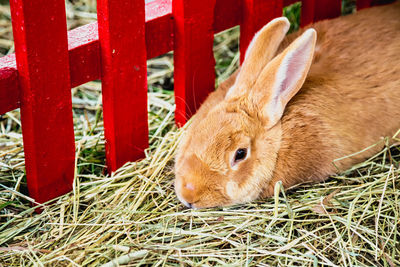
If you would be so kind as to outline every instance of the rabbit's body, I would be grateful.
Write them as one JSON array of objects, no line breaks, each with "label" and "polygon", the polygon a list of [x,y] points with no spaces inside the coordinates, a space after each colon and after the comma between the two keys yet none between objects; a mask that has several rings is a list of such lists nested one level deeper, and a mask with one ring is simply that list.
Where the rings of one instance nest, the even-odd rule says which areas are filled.
[{"label": "rabbit's body", "polygon": [[[342,160],[336,161],[334,167],[333,160],[358,152],[378,142],[381,137],[393,136],[400,127],[400,1],[395,4],[362,10],[356,14],[316,23],[312,27],[316,30],[318,35],[313,64],[305,82],[298,94],[289,102],[282,119],[282,140],[272,184],[280,179],[286,187],[305,181],[322,180],[339,169],[344,170],[379,151],[383,146],[377,146],[355,156]],[[287,37],[283,43],[289,43],[303,31],[299,31]],[[273,190],[270,186],[264,195],[271,195]]]},{"label": "rabbit's body", "polygon": [[[348,16],[319,22],[311,25],[319,36],[315,44],[315,35],[310,29],[297,38],[304,30],[291,34],[284,39],[279,49],[283,52],[271,60],[288,27],[281,20],[268,24],[253,40],[241,70],[233,75],[211,94],[196,114],[178,150],[176,161],[176,192],[183,203],[193,207],[207,207],[246,202],[261,196],[271,196],[276,182],[281,180],[285,188],[302,182],[323,180],[340,169],[345,169],[376,153],[383,146],[377,146],[357,155],[333,163],[334,160],[354,153],[373,145],[383,136],[392,136],[400,127],[400,2],[391,5],[367,9]],[[238,160],[238,151],[242,155],[245,148],[245,157]]]}]

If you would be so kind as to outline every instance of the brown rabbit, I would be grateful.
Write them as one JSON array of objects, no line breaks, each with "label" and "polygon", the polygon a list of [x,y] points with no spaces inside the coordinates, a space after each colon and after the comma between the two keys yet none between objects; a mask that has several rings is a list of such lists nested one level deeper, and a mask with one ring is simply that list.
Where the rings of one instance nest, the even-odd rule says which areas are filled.
[{"label": "brown rabbit", "polygon": [[[312,28],[284,37],[290,25],[286,18],[275,18],[256,34],[248,49],[241,69],[220,85],[218,89],[208,97],[192,120],[178,148],[175,167],[175,189],[179,199],[188,207],[198,208],[228,205],[252,201],[257,198],[271,196],[276,182],[280,180],[285,188],[304,182],[324,180],[339,169],[345,169],[376,153],[380,148],[374,147],[352,157],[332,163],[336,159],[357,152],[377,142],[381,137],[393,135],[400,127],[400,1],[390,5],[366,9],[355,14],[312,24]],[[277,51],[283,51],[276,56]]]}]

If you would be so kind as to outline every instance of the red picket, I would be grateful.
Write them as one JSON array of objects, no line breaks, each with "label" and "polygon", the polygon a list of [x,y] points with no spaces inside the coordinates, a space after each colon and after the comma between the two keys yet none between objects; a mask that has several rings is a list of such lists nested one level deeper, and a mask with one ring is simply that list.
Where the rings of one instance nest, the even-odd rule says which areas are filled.
[{"label": "red picket", "polygon": [[106,141],[106,158],[109,171],[114,171],[128,161],[133,161],[144,156],[144,149],[148,147],[147,93],[147,76],[145,30],[145,12],[143,0],[128,1],[112,0],[97,0],[99,34],[101,51],[102,80],[104,128]]},{"label": "red picket", "polygon": [[287,6],[291,5],[297,2],[299,2],[299,0],[283,0],[283,5],[284,7]]},{"label": "red picket", "polygon": [[319,21],[320,20],[333,18],[337,17],[341,15],[341,12],[342,0],[318,0],[317,2],[316,0],[315,15],[315,21]]},{"label": "red picket", "polygon": [[214,35],[213,24],[215,0],[205,0],[201,1],[195,0],[174,0],[172,8],[175,23],[174,42],[174,87],[176,108],[175,115],[175,120],[178,125],[183,125],[194,113],[210,92],[214,91],[215,85],[215,62],[213,52],[213,45]]},{"label": "red picket", "polygon": [[75,147],[70,85],[66,18],[64,1],[54,0],[37,0],[33,1],[11,0],[10,2],[18,72],[21,92],[21,117],[28,187],[30,195],[38,202],[44,202],[71,190],[74,174],[74,167]]},{"label": "red picket", "polygon": [[217,0],[215,4],[214,17],[214,32],[217,33],[224,30],[231,28],[241,23],[242,17],[242,0],[236,1],[236,3],[232,5],[232,0]]},{"label": "red picket", "polygon": [[333,18],[337,17],[341,15],[341,9],[342,1],[340,0],[302,0],[301,21],[301,26],[305,26],[309,24],[320,20]]},{"label": "red picket", "polygon": [[314,21],[315,13],[315,8],[316,4],[314,3],[318,0],[302,0],[301,9],[301,14],[300,23],[302,27],[307,25],[313,22]]},{"label": "red picket", "polygon": [[356,5],[357,3],[357,10],[364,9],[362,8],[367,8],[371,6],[378,5],[382,5],[391,3],[397,0],[357,0]]},{"label": "red picket", "polygon": [[277,17],[282,16],[283,2],[282,0],[271,0],[267,1],[263,0],[243,0],[242,14],[242,20],[240,26],[240,56],[241,62],[243,62],[246,50],[255,33],[263,27],[267,23],[271,20]]},{"label": "red picket", "polygon": [[369,7],[371,4],[372,0],[357,0],[356,4],[357,8],[357,10],[358,10]]}]

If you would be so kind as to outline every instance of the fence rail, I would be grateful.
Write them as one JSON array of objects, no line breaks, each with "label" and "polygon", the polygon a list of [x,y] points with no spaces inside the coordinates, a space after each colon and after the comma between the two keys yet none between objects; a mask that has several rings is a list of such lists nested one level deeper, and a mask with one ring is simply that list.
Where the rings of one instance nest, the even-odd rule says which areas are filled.
[{"label": "fence rail", "polygon": [[[291,0],[158,0],[145,4],[143,0],[98,0],[98,21],[67,32],[64,1],[56,0],[10,0],[16,53],[0,58],[0,115],[20,107],[29,194],[38,202],[44,202],[71,190],[74,173],[75,151],[70,88],[97,79],[102,79],[103,107],[106,147],[106,159],[109,171],[114,171],[126,162],[139,159],[148,145],[147,104],[147,79],[146,60],[174,50],[174,71],[176,110],[175,114],[176,122],[182,125],[195,111],[208,94],[214,89],[215,65],[212,49],[214,34],[240,24],[240,44],[241,60],[254,33],[272,19],[282,15],[282,8],[298,1]],[[302,0],[301,24],[305,25],[318,20],[339,16],[341,12],[341,0]],[[357,4],[360,9],[370,6],[374,0],[358,0]]]}]

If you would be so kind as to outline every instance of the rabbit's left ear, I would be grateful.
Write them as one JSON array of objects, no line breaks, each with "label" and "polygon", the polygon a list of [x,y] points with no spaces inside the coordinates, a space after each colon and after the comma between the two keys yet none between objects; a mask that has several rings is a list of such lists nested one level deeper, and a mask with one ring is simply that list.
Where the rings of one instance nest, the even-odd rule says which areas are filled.
[{"label": "rabbit's left ear", "polygon": [[251,87],[256,81],[261,72],[268,63],[274,57],[279,46],[291,25],[286,17],[279,17],[271,21],[258,32],[257,32],[249,45],[245,55],[245,58],[235,82],[235,84],[231,87],[226,96],[227,100],[235,97],[246,94]]},{"label": "rabbit's left ear", "polygon": [[262,116],[266,120],[267,126],[271,127],[279,121],[287,104],[290,100],[301,88],[306,78],[312,62],[316,40],[316,31],[313,29],[308,29],[280,54],[273,59],[262,71],[248,96],[250,101],[261,111]]}]

